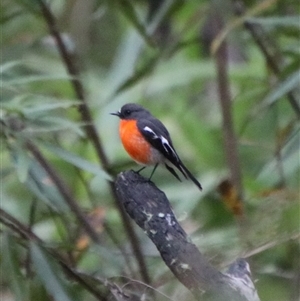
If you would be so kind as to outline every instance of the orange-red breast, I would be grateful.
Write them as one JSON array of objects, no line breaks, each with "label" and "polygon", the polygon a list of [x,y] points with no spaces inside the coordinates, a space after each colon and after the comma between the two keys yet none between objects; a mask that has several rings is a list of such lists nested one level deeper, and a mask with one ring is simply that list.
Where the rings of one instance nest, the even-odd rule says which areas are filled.
[{"label": "orange-red breast", "polygon": [[181,179],[170,165],[174,166],[183,174],[186,179],[190,178],[201,191],[202,187],[199,182],[184,165],[178,155],[174,148],[169,132],[160,120],[151,115],[149,111],[137,104],[130,103],[124,105],[118,112],[110,114],[118,116],[121,119],[119,128],[120,138],[125,149],[132,158],[138,163],[145,166],[151,165],[155,166],[150,177],[151,178],[158,164],[165,164],[166,168],[179,180]]}]

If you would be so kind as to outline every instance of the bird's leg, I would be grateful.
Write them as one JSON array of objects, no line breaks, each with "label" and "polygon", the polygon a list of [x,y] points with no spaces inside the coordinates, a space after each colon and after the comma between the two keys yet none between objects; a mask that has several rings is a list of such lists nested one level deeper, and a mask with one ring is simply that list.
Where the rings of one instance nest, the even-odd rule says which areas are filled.
[{"label": "bird's leg", "polygon": [[154,167],[152,172],[149,178],[149,182],[150,181],[158,165],[158,162]]},{"label": "bird's leg", "polygon": [[137,171],[135,172],[139,174],[140,172],[146,168],[146,166],[144,166]]}]

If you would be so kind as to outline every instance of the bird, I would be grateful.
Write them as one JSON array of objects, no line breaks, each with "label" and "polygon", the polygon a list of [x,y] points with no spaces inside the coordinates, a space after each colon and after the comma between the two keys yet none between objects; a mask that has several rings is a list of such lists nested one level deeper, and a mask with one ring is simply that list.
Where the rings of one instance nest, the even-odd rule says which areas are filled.
[{"label": "bird", "polygon": [[246,299],[246,300],[259,301],[260,301],[260,299],[257,293],[257,291],[254,284],[252,280],[252,276],[249,264],[248,263],[245,258],[238,258],[237,260],[232,263],[229,267],[226,272],[226,275],[230,277],[232,283],[234,283],[234,287],[241,292]]},{"label": "bird", "polygon": [[169,172],[180,181],[182,181],[172,166],[175,166],[183,175],[187,179],[189,179],[202,191],[202,186],[196,178],[192,174],[183,163],[177,153],[174,147],[169,133],[167,129],[161,121],[153,116],[150,112],[139,104],[132,103],[128,103],[123,105],[120,110],[110,114],[120,117],[119,132],[121,141],[125,149],[134,161],[143,166],[142,168],[137,171],[138,173],[148,166],[155,165],[149,179],[150,180],[156,169],[159,164],[164,164]]}]

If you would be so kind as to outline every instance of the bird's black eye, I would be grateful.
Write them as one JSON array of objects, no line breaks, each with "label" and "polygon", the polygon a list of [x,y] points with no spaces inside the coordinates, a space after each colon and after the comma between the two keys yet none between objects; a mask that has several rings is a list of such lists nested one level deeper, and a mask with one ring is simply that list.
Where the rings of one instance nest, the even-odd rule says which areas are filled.
[{"label": "bird's black eye", "polygon": [[129,116],[131,113],[131,111],[129,110],[125,110],[124,113],[125,116]]}]

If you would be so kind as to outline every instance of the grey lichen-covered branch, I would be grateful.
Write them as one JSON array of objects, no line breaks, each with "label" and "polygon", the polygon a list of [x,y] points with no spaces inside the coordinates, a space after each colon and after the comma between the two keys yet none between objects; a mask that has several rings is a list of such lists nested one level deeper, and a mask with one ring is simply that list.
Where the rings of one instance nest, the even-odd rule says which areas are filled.
[{"label": "grey lichen-covered branch", "polygon": [[251,280],[247,262],[243,260],[236,261],[227,272],[229,273],[222,273],[212,266],[200,252],[187,235],[178,222],[174,214],[166,195],[151,182],[144,178],[134,171],[128,171],[118,174],[115,184],[118,196],[126,211],[135,222],[141,227],[156,246],[162,258],[171,271],[183,285],[187,287],[194,295],[197,300],[212,300],[251,301],[259,301],[255,288]]}]

